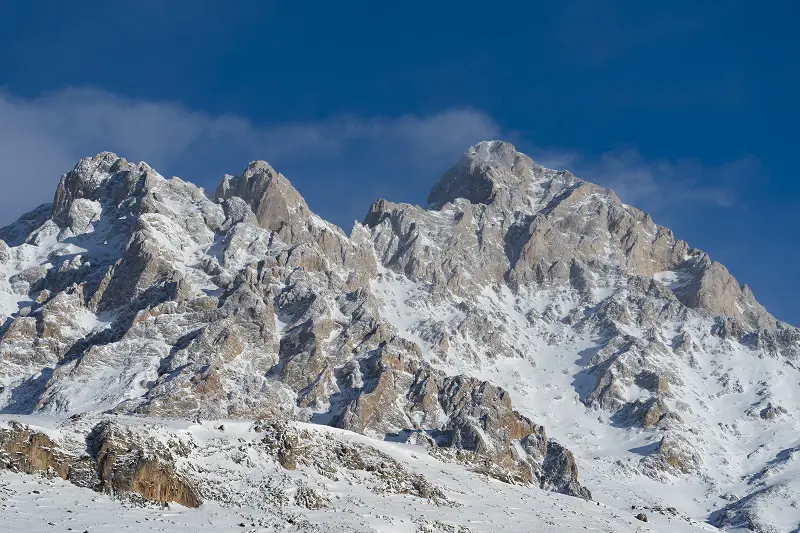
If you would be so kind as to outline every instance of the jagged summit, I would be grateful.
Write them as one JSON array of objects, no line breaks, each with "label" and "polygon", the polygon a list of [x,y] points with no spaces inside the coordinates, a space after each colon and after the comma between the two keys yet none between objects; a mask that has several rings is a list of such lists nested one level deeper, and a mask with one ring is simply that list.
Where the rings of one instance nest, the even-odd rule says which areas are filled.
[{"label": "jagged summit", "polygon": [[[607,261],[603,250],[614,252],[617,243],[622,255],[612,261],[633,274],[652,276],[664,271],[663,280],[681,279],[680,283],[667,283],[679,299],[688,306],[741,319],[750,324],[773,327],[777,322],[755,300],[749,288],[739,285],[722,265],[689,250],[685,242],[675,240],[670,230],[656,225],[647,214],[621,203],[611,190],[580,180],[567,171],[554,171],[537,164],[507,141],[483,141],[469,148],[432,189],[428,207],[439,209],[462,198],[472,204],[489,206],[495,220],[500,220],[496,240],[506,240],[504,256],[492,253],[480,267],[483,272],[469,272],[480,283],[487,269],[510,281],[564,278],[570,261]],[[213,196],[223,209],[223,216],[235,222],[250,220],[289,243],[316,242],[340,263],[350,246],[342,230],[312,213],[302,196],[285,177],[264,161],[253,161],[240,176],[225,175]],[[156,196],[148,193],[166,180],[144,162],[133,164],[111,152],[104,152],[82,160],[59,181],[50,216],[65,236],[86,233],[101,217],[104,202],[111,202],[106,208],[116,211],[127,201],[136,213],[160,212]],[[43,209],[25,216],[18,225],[0,230],[7,241],[17,243],[25,232],[42,223]],[[397,207],[390,202],[381,201],[374,204],[364,223],[373,228]],[[483,217],[481,208],[471,208],[468,220]],[[415,252],[407,245],[403,255],[418,257],[430,252]],[[442,272],[442,278],[458,279],[461,274]],[[190,186],[195,197],[203,194],[200,189]],[[536,258],[536,268],[530,269],[530,258]],[[184,188],[188,185],[179,179],[174,184]],[[508,238],[520,241],[509,246]],[[464,265],[468,272],[475,265]],[[489,226],[481,231],[495,231]]]},{"label": "jagged summit", "polygon": [[216,190],[215,197],[219,200],[224,200],[231,197],[238,197],[246,201],[250,206],[260,224],[266,229],[270,229],[277,224],[286,223],[290,215],[305,218],[309,213],[308,207],[302,197],[286,178],[265,161],[254,161],[249,164],[241,176],[226,175]]},{"label": "jagged summit", "polygon": [[464,198],[473,203],[490,203],[497,193],[498,189],[508,187],[514,188],[526,186],[525,180],[530,180],[545,170],[515,148],[512,144],[502,141],[483,141],[469,148],[433,188],[427,201],[431,207],[437,208],[458,198]]},{"label": "jagged summit", "polygon": [[[252,162],[240,176],[226,175],[213,197],[187,180],[162,178],[153,168],[106,153],[81,160],[60,182],[52,206],[41,206],[0,232],[0,412],[61,415],[108,412],[142,416],[300,420],[425,447],[432,454],[501,480],[588,497],[584,479],[605,500],[648,505],[684,492],[692,496],[670,503],[701,519],[715,510],[718,524],[747,519],[770,525],[753,507],[780,494],[800,505],[800,482],[775,477],[762,492],[759,471],[785,462],[781,451],[797,446],[799,402],[792,392],[799,381],[800,331],[777,321],[722,266],[604,188],[540,166],[506,142],[490,141],[472,146],[432,189],[429,208],[378,200],[349,236],[314,214],[288,180],[265,162]],[[733,492],[748,497],[720,502],[719,495]]]}]

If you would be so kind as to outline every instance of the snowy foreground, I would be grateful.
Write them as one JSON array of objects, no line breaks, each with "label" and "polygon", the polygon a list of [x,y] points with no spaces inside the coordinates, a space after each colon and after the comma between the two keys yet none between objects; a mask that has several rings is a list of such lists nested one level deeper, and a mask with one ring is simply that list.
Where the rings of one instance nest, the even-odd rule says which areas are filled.
[{"label": "snowy foreground", "polygon": [[[269,493],[270,505],[247,505],[252,493],[239,501],[207,501],[195,510],[174,504],[142,506],[72,485],[66,481],[8,471],[0,472],[0,514],[3,532],[78,531],[199,531],[250,531],[456,532],[587,531],[620,532],[649,531],[680,532],[719,531],[712,527],[675,516],[666,511],[621,509],[529,487],[511,485],[471,473],[459,465],[438,461],[419,446],[378,441],[344,431],[307,424],[302,428],[342,441],[374,447],[439,486],[448,500],[441,505],[408,495],[381,493],[366,477],[360,482],[349,476],[335,482],[302,465],[290,472],[252,450],[247,453],[249,461],[234,460],[229,450],[246,448],[261,436],[246,422],[218,421],[200,424],[170,423],[170,427],[147,424],[151,431],[160,431],[164,440],[179,435],[196,443],[200,450],[188,459],[206,461],[202,466],[212,485],[227,485],[232,494],[245,494],[248,488]],[[4,418],[21,421],[57,440],[70,440],[62,432],[58,419],[22,416]],[[298,505],[292,495],[302,486],[312,487],[330,501],[322,509],[311,509]],[[647,524],[633,517],[641,511],[648,515]]]}]

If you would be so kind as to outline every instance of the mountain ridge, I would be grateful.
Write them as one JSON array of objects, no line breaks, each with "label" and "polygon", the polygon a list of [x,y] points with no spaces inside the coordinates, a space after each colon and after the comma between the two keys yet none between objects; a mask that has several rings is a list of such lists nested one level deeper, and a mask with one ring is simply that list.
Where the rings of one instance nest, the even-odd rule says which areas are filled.
[{"label": "mountain ridge", "polygon": [[[179,178],[165,179],[145,163],[134,164],[107,152],[83,159],[62,179],[49,212],[42,206],[0,231],[0,302],[5,319],[0,332],[0,412],[68,415],[100,411],[153,417],[286,418],[329,425],[384,439],[401,440],[447,455],[471,470],[479,463],[493,477],[584,497],[596,497],[651,505],[678,487],[693,496],[678,505],[694,516],[724,526],[746,519],[759,527],[775,523],[758,505],[772,506],[776,491],[797,502],[798,487],[785,479],[755,491],[735,480],[756,475],[747,464],[754,445],[765,455],[752,468],[768,468],[771,455],[790,460],[798,406],[790,391],[800,355],[800,331],[773,318],[727,270],[634,207],[623,205],[611,190],[538,165],[507,142],[487,141],[471,147],[431,190],[428,208],[377,200],[349,235],[314,214],[290,182],[264,161],[251,162],[240,176],[226,175],[213,195]],[[729,490],[743,491],[743,497],[721,506],[717,498]],[[578,483],[578,467],[590,477]],[[631,488],[616,486],[621,475]]]},{"label": "mountain ridge", "polygon": [[[450,175],[460,176],[455,171],[466,164],[473,167],[486,162],[485,168],[479,168],[477,175],[485,178],[489,162],[500,161],[503,166],[533,167],[542,172],[556,172],[564,175],[580,184],[585,184],[611,194],[613,198],[627,209],[631,209],[642,216],[646,222],[652,222],[650,215],[635,207],[622,203],[611,189],[575,178],[568,170],[554,171],[538,164],[524,154],[518,152],[512,144],[502,140],[491,140],[478,143],[465,152],[457,163],[433,187],[428,199],[428,208],[436,208],[443,205],[442,197],[437,199],[440,189]],[[272,193],[278,188],[291,196],[301,213],[306,212],[305,216],[314,215],[301,195],[288,179],[278,172],[266,160],[253,160],[248,165],[239,180],[255,185],[257,180],[251,181],[252,176],[260,171],[280,185],[276,186],[266,183],[259,184],[262,194]],[[264,198],[254,196],[254,191],[237,190],[229,192],[230,184],[237,177],[229,174],[224,176],[213,194],[204,191],[203,187],[197,186],[211,200],[221,200],[228,196],[239,197],[248,196],[251,209],[257,210]],[[71,200],[62,196],[75,193],[63,189],[63,177],[51,204],[42,204],[33,210],[22,215],[20,221],[37,213],[33,225],[40,219],[45,206],[52,206],[51,218],[65,222],[64,204]],[[96,156],[80,159],[73,172],[85,165],[87,169],[99,159],[107,163],[120,161],[129,164],[124,158],[112,152],[99,152]],[[450,201],[462,197],[473,203],[487,203],[469,192],[481,185],[471,182],[464,190],[463,196],[448,197]],[[700,251],[704,267],[721,269],[727,275],[727,269],[720,263],[711,259],[705,252]],[[755,300],[748,284],[735,282],[739,289],[750,299]],[[337,229],[346,236],[345,232],[338,225],[316,217],[330,227]],[[260,215],[256,212],[256,218],[272,219],[276,217],[266,211]],[[7,234],[16,223],[0,228],[0,236]],[[769,321],[779,322],[785,326],[796,327],[770,316],[764,309]],[[667,227],[655,224],[657,228],[666,230],[672,238],[672,231]],[[139,166],[153,170],[146,162],[139,162]],[[497,183],[490,178],[486,180],[491,188]],[[91,174],[93,178],[103,180],[102,176]],[[392,202],[379,198],[376,202]],[[689,245],[681,240],[685,247],[689,252]],[[483,193],[497,193],[492,189]],[[289,215],[287,211],[282,214],[284,218]],[[269,202],[264,202],[268,212]]]}]

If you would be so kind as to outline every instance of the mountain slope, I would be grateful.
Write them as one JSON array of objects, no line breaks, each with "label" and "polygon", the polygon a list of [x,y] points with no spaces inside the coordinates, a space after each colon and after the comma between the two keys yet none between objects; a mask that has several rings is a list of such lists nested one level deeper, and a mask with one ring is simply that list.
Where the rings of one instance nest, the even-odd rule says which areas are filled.
[{"label": "mountain slope", "polygon": [[[280,424],[258,427],[251,422],[220,420],[197,424],[189,422],[152,423],[120,417],[62,422],[56,419],[25,416],[31,431],[43,432],[64,449],[78,444],[94,423],[126,436],[126,447],[141,436],[145,442],[162,443],[178,452],[176,470],[195,487],[206,503],[197,510],[176,505],[135,507],[127,501],[109,500],[88,489],[79,489],[59,479],[33,478],[10,472],[0,476],[0,503],[5,531],[50,531],[53,527],[80,531],[103,529],[141,531],[257,531],[445,533],[460,533],[536,531],[550,532],[593,530],[620,533],[646,530],[694,533],[713,530],[668,509],[631,509],[623,511],[577,498],[500,482],[468,471],[455,464],[445,462],[417,446],[377,441],[349,432],[308,424],[298,424],[294,431]],[[288,433],[295,439],[292,470],[284,467],[287,461],[276,460],[275,436]],[[647,515],[647,525],[635,518],[639,512]],[[0,434],[8,425],[0,420]]]},{"label": "mountain slope", "polygon": [[449,460],[512,483],[531,484],[585,498],[631,506],[673,506],[693,517],[728,527],[790,531],[800,525],[800,516],[774,509],[796,509],[800,499],[793,460],[797,447],[800,331],[776,320],[721,266],[600,186],[539,166],[506,142],[492,141],[474,145],[432,189],[427,208],[378,200],[349,235],[315,215],[289,181],[264,162],[251,163],[241,176],[226,176],[213,196],[175,177],[167,181],[144,163],[134,165],[108,152],[82,161],[60,183],[53,205],[41,207],[0,232],[0,303],[6,318],[0,342],[0,403],[3,413],[69,415],[90,411],[174,418],[292,418],[445,451]]}]

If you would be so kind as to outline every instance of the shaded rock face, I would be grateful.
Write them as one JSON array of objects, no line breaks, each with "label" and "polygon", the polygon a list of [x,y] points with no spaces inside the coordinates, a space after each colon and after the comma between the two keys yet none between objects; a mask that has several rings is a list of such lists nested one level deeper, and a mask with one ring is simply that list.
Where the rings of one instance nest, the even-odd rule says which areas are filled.
[{"label": "shaded rock face", "polygon": [[667,432],[660,440],[654,452],[641,460],[645,468],[653,477],[658,477],[664,472],[684,474],[690,474],[698,472],[702,466],[702,462],[697,451],[687,439],[678,434]]},{"label": "shaded rock face", "polygon": [[202,503],[196,489],[175,471],[173,453],[166,448],[150,441],[140,442],[132,432],[116,426],[113,422],[103,421],[93,428],[87,439],[89,452],[96,461],[100,489],[109,492],[131,492],[139,495],[148,500],[160,502],[175,502],[188,507],[197,507]]},{"label": "shaded rock face", "polygon": [[542,467],[543,472],[541,482],[542,488],[548,488],[552,487],[559,492],[576,496],[589,500],[591,500],[591,492],[586,488],[582,486],[578,483],[578,470],[575,459],[572,452],[556,442],[551,440],[548,444],[546,453]]},{"label": "shaded rock face", "polygon": [[93,428],[86,441],[87,455],[76,455],[64,449],[45,434],[17,422],[11,422],[9,428],[0,428],[0,456],[5,462],[6,467],[33,474],[38,473],[58,476],[77,485],[113,494],[127,495],[132,494],[154,502],[174,502],[189,507],[197,507],[202,503],[196,489],[175,471],[173,452],[151,440],[137,439],[131,432],[116,426],[113,422],[103,421]]},{"label": "shaded rock face", "polygon": [[72,469],[70,457],[61,452],[56,444],[44,433],[36,432],[19,423],[12,423],[10,429],[0,429],[0,452],[7,468],[14,468],[20,471],[31,474],[35,473],[50,472],[64,479],[68,479]]},{"label": "shaded rock face", "polygon": [[489,204],[499,199],[509,201],[521,184],[529,178],[547,170],[536,164],[528,157],[516,151],[511,144],[503,142],[490,142],[477,144],[464,154],[452,169],[447,172],[433,188],[428,198],[429,206],[440,207],[459,198],[464,198],[472,204]]},{"label": "shaded rock face", "polygon": [[[706,418],[730,398],[738,402],[731,412],[748,414],[754,436],[768,425],[788,423],[798,407],[765,377],[776,375],[775,361],[781,361],[781,380],[793,381],[800,352],[799,330],[776,321],[725,269],[607,189],[538,165],[507,143],[492,140],[472,146],[431,191],[428,208],[377,200],[349,235],[314,214],[289,181],[265,162],[252,162],[240,176],[226,175],[212,197],[187,181],[164,178],[144,163],[134,164],[107,152],[83,160],[61,179],[52,205],[37,208],[0,232],[0,311],[0,408],[3,412],[65,414],[106,411],[155,417],[301,419],[383,438],[416,443],[506,481],[532,484],[587,498],[589,493],[576,480],[581,455],[569,430],[548,423],[548,435],[538,422],[547,417],[564,423],[550,408],[574,401],[588,424],[600,419],[606,430],[639,430],[672,436],[634,468],[652,477],[701,473],[708,466],[691,458],[713,442],[731,441],[735,421]],[[125,490],[137,490],[136,472],[145,472],[151,496],[191,499],[182,488],[158,481],[158,468],[110,449],[108,477],[132,465]],[[558,398],[543,396],[550,385],[525,383],[546,379],[562,389]]]}]

